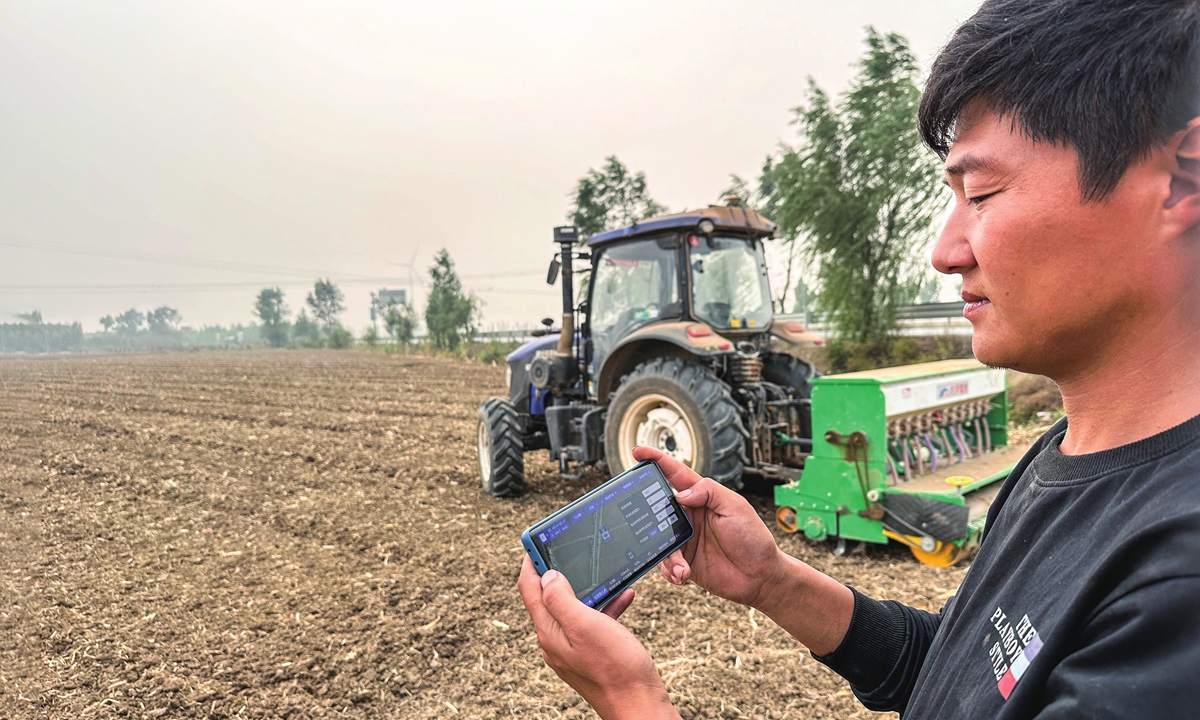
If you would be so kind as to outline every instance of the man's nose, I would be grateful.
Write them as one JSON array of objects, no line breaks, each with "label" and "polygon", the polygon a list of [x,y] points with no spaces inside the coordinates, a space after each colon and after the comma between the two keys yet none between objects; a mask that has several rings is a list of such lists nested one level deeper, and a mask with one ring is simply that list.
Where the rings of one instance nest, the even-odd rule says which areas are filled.
[{"label": "man's nose", "polygon": [[970,211],[967,206],[956,203],[939,236],[932,254],[932,264],[938,272],[945,274],[963,274],[976,266],[976,261],[968,239],[966,214]]}]

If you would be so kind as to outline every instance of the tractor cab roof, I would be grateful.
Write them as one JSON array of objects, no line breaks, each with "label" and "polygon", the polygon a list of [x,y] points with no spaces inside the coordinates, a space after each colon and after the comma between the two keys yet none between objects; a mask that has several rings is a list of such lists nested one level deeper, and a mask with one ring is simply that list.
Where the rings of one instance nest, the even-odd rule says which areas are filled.
[{"label": "tractor cab roof", "polygon": [[627,227],[598,234],[589,238],[586,244],[590,247],[598,247],[622,240],[629,239],[669,229],[695,227],[704,219],[711,221],[717,230],[735,231],[759,237],[773,237],[777,225],[755,211],[733,203],[729,205],[715,205],[701,209],[660,216],[637,222]]}]

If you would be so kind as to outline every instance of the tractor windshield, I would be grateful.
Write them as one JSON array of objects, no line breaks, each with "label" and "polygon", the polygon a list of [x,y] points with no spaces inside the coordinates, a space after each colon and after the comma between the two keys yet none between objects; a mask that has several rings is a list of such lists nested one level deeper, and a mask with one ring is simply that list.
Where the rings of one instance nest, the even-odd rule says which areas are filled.
[{"label": "tractor windshield", "polygon": [[772,309],[765,262],[760,244],[740,238],[714,236],[711,240],[701,239],[689,248],[690,256],[693,309],[696,317],[717,328],[766,328],[772,320]]}]

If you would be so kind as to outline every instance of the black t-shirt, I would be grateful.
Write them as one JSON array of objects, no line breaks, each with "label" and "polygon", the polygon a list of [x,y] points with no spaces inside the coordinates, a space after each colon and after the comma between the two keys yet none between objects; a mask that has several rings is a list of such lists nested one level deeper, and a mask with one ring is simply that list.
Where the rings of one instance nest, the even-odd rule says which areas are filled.
[{"label": "black t-shirt", "polygon": [[1065,420],[1052,427],[1021,460],[990,508],[984,541],[956,596],[937,615],[855,593],[855,612],[846,637],[836,651],[818,659],[848,679],[860,700],[871,710],[899,710],[905,720],[996,718],[1200,718],[1200,415],[1165,432],[1119,448],[1078,456],[1065,456],[1058,450],[1067,426]]}]

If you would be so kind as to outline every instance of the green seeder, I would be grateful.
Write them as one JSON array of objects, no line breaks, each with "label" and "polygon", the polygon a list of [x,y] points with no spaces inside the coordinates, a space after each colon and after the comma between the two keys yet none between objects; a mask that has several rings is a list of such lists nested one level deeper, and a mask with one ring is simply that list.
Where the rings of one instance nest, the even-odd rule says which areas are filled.
[{"label": "green seeder", "polygon": [[1008,445],[1006,372],[986,367],[973,360],[951,360],[815,378],[812,383],[811,404],[813,447],[799,479],[775,488],[778,525],[787,532],[802,532],[814,541],[837,537],[842,550],[847,540],[880,543],[894,540],[908,546],[920,561],[941,567],[954,564],[978,544],[988,508],[1005,479],[1026,448]]}]

